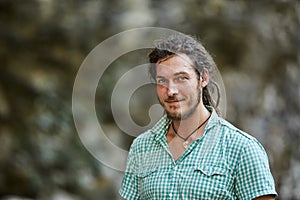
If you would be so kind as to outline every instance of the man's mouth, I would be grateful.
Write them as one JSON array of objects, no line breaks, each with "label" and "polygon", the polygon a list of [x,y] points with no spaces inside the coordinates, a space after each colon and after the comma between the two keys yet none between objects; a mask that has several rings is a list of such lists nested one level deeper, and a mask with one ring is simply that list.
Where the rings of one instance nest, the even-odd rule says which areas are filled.
[{"label": "man's mouth", "polygon": [[166,99],[165,102],[169,104],[174,104],[178,103],[182,101],[184,101],[184,99],[175,99],[171,98],[173,99]]}]

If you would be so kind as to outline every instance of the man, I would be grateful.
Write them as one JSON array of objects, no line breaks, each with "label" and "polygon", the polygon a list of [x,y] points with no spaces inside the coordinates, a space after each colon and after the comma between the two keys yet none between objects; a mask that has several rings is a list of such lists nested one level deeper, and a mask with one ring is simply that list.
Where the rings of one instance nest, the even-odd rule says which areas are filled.
[{"label": "man", "polygon": [[262,146],[256,139],[236,128],[228,122],[218,116],[218,106],[210,96],[209,87],[211,83],[210,74],[216,66],[212,58],[202,45],[190,36],[174,35],[157,43],[154,49],[149,55],[150,63],[150,74],[155,81],[158,99],[167,114],[161,118],[152,129],[147,131],[136,138],[131,146],[127,162],[127,167],[120,191],[120,195],[126,199],[238,199],[247,200],[253,199],[266,200],[275,199],[276,193],[273,178],[270,171],[267,156]]}]

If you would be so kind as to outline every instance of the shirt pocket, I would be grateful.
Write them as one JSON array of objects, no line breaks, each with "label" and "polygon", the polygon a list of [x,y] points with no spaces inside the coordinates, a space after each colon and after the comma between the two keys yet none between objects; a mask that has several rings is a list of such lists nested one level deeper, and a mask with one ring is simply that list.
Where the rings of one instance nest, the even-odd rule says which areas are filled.
[{"label": "shirt pocket", "polygon": [[188,191],[187,199],[227,199],[226,197],[228,192],[226,186],[228,179],[228,173],[227,169],[217,166],[199,165],[195,165],[197,166],[190,167],[188,171],[188,176],[186,176],[186,180],[184,182],[184,190]]},{"label": "shirt pocket", "polygon": [[203,182],[209,185],[211,185],[215,187],[215,188],[222,189],[225,187],[227,180],[227,170],[224,168],[217,166],[207,166],[199,165],[194,167],[193,174],[195,175],[196,179],[200,180],[200,182]]},{"label": "shirt pocket", "polygon": [[208,177],[217,176],[225,176],[227,171],[227,170],[221,167],[215,166],[205,166],[199,165],[194,167],[194,172],[199,172],[203,174]]},{"label": "shirt pocket", "polygon": [[138,177],[142,179],[147,177],[156,172],[158,169],[157,167],[148,167],[150,168],[145,168],[139,171],[138,173]]},{"label": "shirt pocket", "polygon": [[156,167],[151,167],[147,168],[143,168],[138,174],[139,184],[139,194],[142,199],[149,199],[153,198],[153,195],[155,191],[157,181],[158,173],[158,168]]}]

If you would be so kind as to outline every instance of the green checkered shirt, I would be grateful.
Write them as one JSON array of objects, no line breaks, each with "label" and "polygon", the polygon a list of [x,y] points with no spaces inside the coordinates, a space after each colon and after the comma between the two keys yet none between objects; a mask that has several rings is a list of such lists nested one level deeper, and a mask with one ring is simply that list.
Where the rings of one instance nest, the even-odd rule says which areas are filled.
[{"label": "green checkered shirt", "polygon": [[165,135],[168,127],[171,121],[164,116],[152,129],[147,131],[136,138],[131,146],[127,162],[126,172],[122,182],[122,186],[119,192],[123,198],[133,200],[146,199],[162,200],[167,199],[177,200],[182,199],[186,200],[207,199],[216,199],[220,200],[233,199],[249,200],[259,196],[270,194],[277,195],[275,190],[274,181],[269,168],[268,159],[265,151],[259,142],[251,136],[241,131],[223,119],[218,117],[215,111],[209,107],[212,113],[204,132],[203,136],[192,143],[176,162],[170,152]]}]

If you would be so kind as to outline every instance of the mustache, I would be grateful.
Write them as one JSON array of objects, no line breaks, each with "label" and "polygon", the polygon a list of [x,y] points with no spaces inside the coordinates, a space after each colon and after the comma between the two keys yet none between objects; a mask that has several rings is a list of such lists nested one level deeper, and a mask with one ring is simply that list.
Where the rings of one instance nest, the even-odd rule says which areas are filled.
[{"label": "mustache", "polygon": [[166,100],[165,98],[165,102],[169,102],[180,101],[184,100],[184,98],[179,98],[175,96],[172,96],[168,97]]}]

